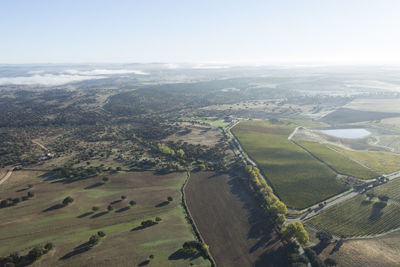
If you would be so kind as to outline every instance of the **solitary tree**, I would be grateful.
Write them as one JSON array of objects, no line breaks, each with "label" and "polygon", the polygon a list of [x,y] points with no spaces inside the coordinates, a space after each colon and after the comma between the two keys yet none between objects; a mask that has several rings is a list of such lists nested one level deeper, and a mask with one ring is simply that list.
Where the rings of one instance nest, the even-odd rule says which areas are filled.
[{"label": "solitary tree", "polygon": [[65,198],[62,203],[63,203],[64,207],[65,206],[73,202],[75,200],[71,197],[69,196]]}]

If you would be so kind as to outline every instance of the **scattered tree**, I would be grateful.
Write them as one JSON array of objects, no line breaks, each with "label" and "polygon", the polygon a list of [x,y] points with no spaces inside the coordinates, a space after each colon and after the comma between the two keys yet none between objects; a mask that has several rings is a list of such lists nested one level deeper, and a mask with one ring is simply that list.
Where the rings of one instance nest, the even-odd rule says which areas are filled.
[{"label": "scattered tree", "polygon": [[71,197],[69,196],[65,198],[62,203],[63,203],[64,206],[66,206],[73,202],[75,200]]}]

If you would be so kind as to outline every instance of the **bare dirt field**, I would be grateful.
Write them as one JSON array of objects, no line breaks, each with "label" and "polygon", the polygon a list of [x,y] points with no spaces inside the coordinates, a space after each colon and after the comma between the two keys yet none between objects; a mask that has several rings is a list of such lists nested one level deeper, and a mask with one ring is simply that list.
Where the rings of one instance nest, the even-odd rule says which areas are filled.
[{"label": "bare dirt field", "polygon": [[345,241],[336,252],[332,251],[335,245],[334,243],[330,245],[322,251],[321,258],[324,259],[328,257],[337,260],[338,266],[349,267],[357,266],[370,267],[391,267],[400,266],[400,249],[399,245],[400,241],[400,232],[396,232],[379,238],[354,240]]},{"label": "bare dirt field", "polygon": [[222,138],[222,134],[221,131],[214,129],[210,129],[210,127],[204,126],[191,126],[190,127],[188,123],[186,124],[182,124],[182,126],[186,126],[193,131],[189,132],[191,133],[183,134],[177,133],[166,138],[165,141],[175,141],[173,142],[179,141],[186,142],[190,144],[198,145],[198,144],[202,145],[213,146],[218,143],[218,141]]},{"label": "bare dirt field", "polygon": [[218,266],[222,267],[247,266],[285,266],[284,248],[278,233],[273,229],[261,209],[242,183],[239,180],[228,175],[218,175],[212,172],[199,172],[197,173],[192,173],[185,190],[185,195],[189,209],[198,228],[205,241],[210,248],[210,252],[215,259]]}]

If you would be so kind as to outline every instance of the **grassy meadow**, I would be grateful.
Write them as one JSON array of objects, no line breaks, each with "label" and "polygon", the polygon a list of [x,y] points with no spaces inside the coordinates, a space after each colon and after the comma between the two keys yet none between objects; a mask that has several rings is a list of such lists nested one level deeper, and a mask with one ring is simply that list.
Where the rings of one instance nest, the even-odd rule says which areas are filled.
[{"label": "grassy meadow", "polygon": [[370,179],[379,176],[379,174],[368,169],[354,161],[343,155],[327,147],[323,144],[316,142],[296,140],[296,144],[297,143],[305,148],[317,157],[326,163],[334,169],[341,174],[348,175],[359,178],[364,179]]},{"label": "grassy meadow", "polygon": [[[0,195],[1,199],[20,197],[26,195],[28,191],[34,192],[34,197],[10,207],[0,208],[0,256],[6,256],[10,253],[16,251],[23,255],[34,246],[52,242],[55,247],[52,252],[42,257],[37,264],[41,266],[82,266],[89,262],[94,266],[137,266],[148,258],[151,254],[155,256],[147,266],[187,266],[192,263],[197,266],[210,266],[209,262],[200,257],[194,258],[184,258],[178,252],[184,242],[195,239],[191,227],[186,220],[184,211],[181,204],[181,196],[180,189],[186,177],[185,173],[162,175],[155,175],[149,172],[117,174],[107,176],[110,180],[104,183],[101,176],[69,183],[58,180],[46,180],[40,177],[41,172],[23,171],[16,171],[11,178],[15,181],[5,188],[0,188]],[[106,235],[99,244],[88,251],[62,259],[66,255],[85,242],[98,231],[104,231]],[[158,224],[142,229],[138,228],[144,220],[155,220],[156,216],[162,219]],[[70,204],[63,207],[59,205],[66,196],[70,196],[75,200]],[[33,184],[32,188],[25,187],[28,183]],[[109,205],[114,208],[110,211],[106,210]],[[93,206],[98,207],[96,211],[91,210]],[[130,204],[131,200],[136,201],[135,205]],[[168,202],[167,197],[172,197],[172,201]]]},{"label": "grassy meadow", "polygon": [[375,170],[384,174],[387,174],[395,171],[400,170],[400,154],[390,153],[392,152],[376,151],[358,151],[345,149],[337,146],[332,145],[335,149],[354,159]]},{"label": "grassy meadow", "polygon": [[346,190],[346,186],[337,181],[335,173],[322,163],[312,157],[301,148],[291,142],[288,137],[297,125],[288,121],[280,121],[275,124],[264,121],[246,121],[238,124],[232,130],[252,159],[256,161],[263,172],[267,177],[277,194],[286,205],[293,208],[304,208]]}]

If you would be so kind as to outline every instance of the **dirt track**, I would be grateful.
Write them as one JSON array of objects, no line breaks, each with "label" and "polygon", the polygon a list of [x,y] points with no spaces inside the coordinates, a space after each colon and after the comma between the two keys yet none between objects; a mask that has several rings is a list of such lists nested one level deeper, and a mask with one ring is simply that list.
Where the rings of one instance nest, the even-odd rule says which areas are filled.
[{"label": "dirt track", "polygon": [[265,217],[261,209],[242,183],[238,180],[227,175],[216,175],[211,172],[202,172],[198,173],[192,173],[185,190],[185,194],[188,207],[199,230],[205,241],[209,247],[218,267],[223,266],[230,267],[241,266],[285,266],[283,254],[284,250],[278,234],[272,228]]},{"label": "dirt track", "polygon": [[13,167],[12,169],[10,169],[6,175],[0,180],[0,184],[4,183],[11,175],[14,169]]}]

